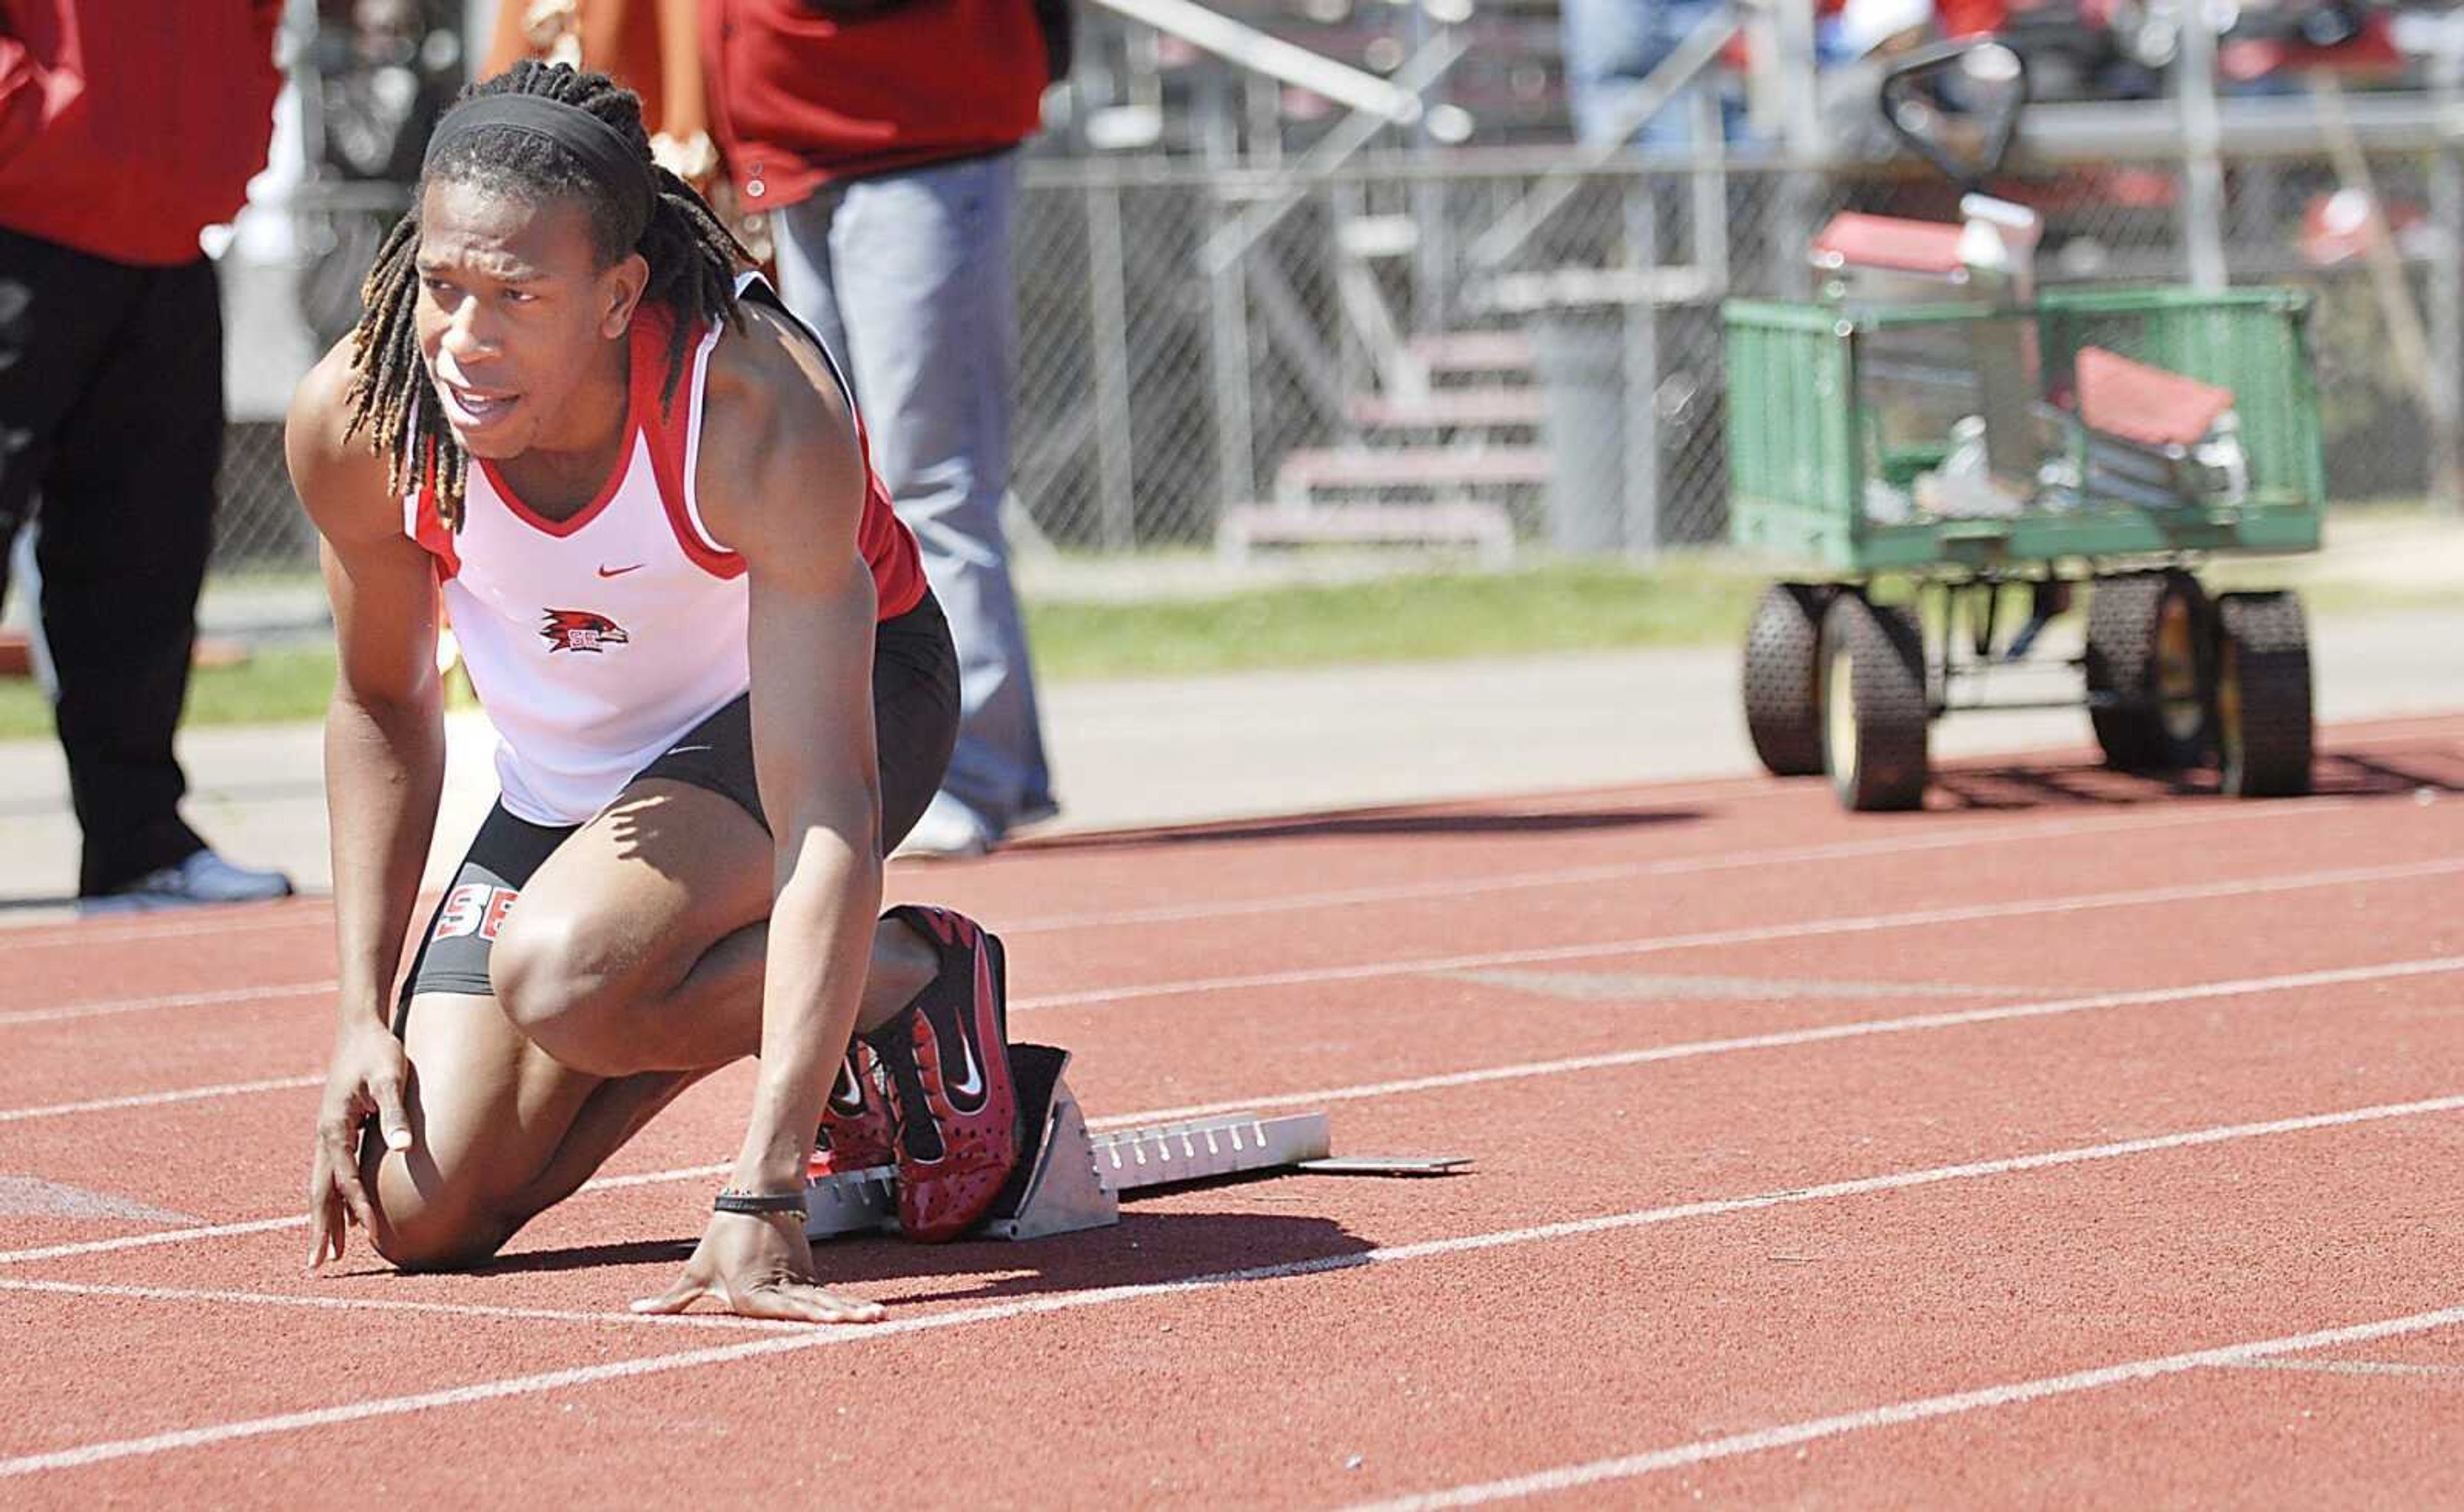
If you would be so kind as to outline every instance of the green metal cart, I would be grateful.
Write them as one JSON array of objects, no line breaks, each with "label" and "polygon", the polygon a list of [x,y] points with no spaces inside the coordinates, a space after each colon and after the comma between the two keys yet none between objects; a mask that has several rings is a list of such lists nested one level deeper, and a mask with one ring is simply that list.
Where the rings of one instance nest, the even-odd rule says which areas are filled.
[{"label": "green metal cart", "polygon": [[[2304,612],[2292,591],[2209,594],[2196,568],[2211,553],[2311,551],[2320,541],[2325,488],[2304,293],[2276,287],[2211,293],[2170,288],[2049,290],[2028,304],[1730,302],[1726,313],[1733,542],[1808,564],[1808,576],[1766,589],[1749,626],[1745,661],[1746,717],[1758,756],[1775,775],[1828,773],[1843,804],[1859,811],[1917,807],[1926,788],[1928,726],[1948,713],[1983,708],[2085,706],[2109,764],[2148,773],[2219,765],[2226,792],[2255,797],[2307,792],[2312,750],[2311,673]],[[2131,440],[2130,391],[2105,386],[2153,373],[2157,382],[2225,397],[2215,440],[2202,447]],[[2073,605],[2085,587],[2085,646],[2059,697],[1992,698],[1989,671],[2027,661],[2044,625]],[[1877,583],[1912,585],[1908,595],[1877,594]],[[1988,348],[2024,362],[1969,360]],[[2109,418],[2089,423],[2100,391]]]}]

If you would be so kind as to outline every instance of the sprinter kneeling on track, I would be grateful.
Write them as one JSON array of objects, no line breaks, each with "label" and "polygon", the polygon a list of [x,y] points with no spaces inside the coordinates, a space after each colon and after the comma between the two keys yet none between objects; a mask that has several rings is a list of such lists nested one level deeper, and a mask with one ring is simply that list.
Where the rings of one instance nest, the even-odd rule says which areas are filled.
[{"label": "sprinter kneeling on track", "polygon": [[[744,253],[690,186],[653,165],[636,98],[602,76],[527,62],[467,92],[433,133],[417,196],[368,274],[363,320],[303,382],[286,433],[293,478],[322,537],[341,665],[326,732],[341,997],[309,1191],[313,1265],[341,1256],[350,1224],[402,1267],[453,1267],[490,1257],[532,1216],[569,1194],[681,1090],[720,1065],[758,1053],[760,1072],[739,1154],[681,1281],[638,1307],[674,1312],[704,1297],[745,1316],[847,1322],[879,1316],[879,1306],[823,1289],[803,1231],[803,1190],[819,1128],[825,1167],[896,1164],[902,1226],[917,1238],[954,1238],[982,1216],[1019,1158],[1019,1111],[1007,1070],[1000,941],[947,909],[880,907],[882,862],[938,787],[958,720],[957,662],[913,541],[869,466],[864,429],[831,356],[744,267]],[[426,931],[398,1002],[390,992],[437,812],[445,753],[437,643],[441,599],[499,737],[500,795]]]}]

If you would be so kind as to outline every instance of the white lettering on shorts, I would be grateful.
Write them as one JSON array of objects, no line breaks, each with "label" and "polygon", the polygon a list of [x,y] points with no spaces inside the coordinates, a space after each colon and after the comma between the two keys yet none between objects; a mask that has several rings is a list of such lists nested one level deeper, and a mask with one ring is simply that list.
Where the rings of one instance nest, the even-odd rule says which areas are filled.
[{"label": "white lettering on shorts", "polygon": [[483,883],[461,884],[450,891],[440,911],[430,939],[437,941],[474,935],[492,943],[497,936],[518,891]]}]

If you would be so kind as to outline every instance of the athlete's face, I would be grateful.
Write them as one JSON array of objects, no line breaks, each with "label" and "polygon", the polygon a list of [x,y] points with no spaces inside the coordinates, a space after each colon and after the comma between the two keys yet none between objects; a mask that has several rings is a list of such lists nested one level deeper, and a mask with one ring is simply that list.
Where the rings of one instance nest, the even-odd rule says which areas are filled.
[{"label": "athlete's face", "polygon": [[415,264],[421,286],[414,318],[418,343],[451,427],[469,454],[501,462],[539,446],[553,449],[593,428],[569,409],[585,380],[626,333],[648,278],[647,263],[636,253],[602,269],[593,251],[587,209],[570,198],[531,205],[449,179],[429,184],[425,192]]}]

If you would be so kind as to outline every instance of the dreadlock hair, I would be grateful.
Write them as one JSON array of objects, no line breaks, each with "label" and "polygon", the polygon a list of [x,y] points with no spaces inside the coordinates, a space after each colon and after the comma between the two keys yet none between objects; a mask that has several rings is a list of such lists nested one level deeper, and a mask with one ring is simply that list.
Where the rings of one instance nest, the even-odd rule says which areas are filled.
[{"label": "dreadlock hair", "polygon": [[[647,226],[629,225],[633,213],[572,150],[532,132],[488,124],[472,129],[427,164],[407,210],[386,235],[361,291],[364,311],[354,331],[345,441],[365,428],[371,449],[389,458],[388,486],[396,495],[433,486],[442,521],[458,531],[463,515],[469,459],[451,434],[417,343],[414,318],[420,288],[414,263],[420,237],[419,207],[428,184],[441,180],[470,185],[533,206],[569,197],[587,207],[595,253],[602,270],[638,251],[649,265],[644,300],[663,302],[674,311],[662,405],[671,400],[694,326],[737,318],[734,274],[753,259],[696,191],[666,168],[652,168],[656,190]],[[648,165],[652,161],[638,97],[603,74],[524,59],[504,73],[467,88],[454,102],[499,95],[534,95],[585,110],[624,136]]]}]

